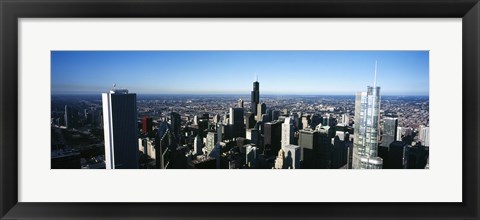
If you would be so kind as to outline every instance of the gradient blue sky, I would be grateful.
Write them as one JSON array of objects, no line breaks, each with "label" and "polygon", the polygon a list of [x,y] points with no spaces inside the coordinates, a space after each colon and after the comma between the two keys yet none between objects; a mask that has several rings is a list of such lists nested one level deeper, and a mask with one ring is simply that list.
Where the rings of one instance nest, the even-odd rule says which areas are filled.
[{"label": "gradient blue sky", "polygon": [[109,90],[115,82],[117,87],[126,88],[135,93],[142,94],[241,94],[250,95],[255,74],[257,73],[261,94],[353,95],[358,91],[365,91],[367,86],[373,84],[375,60],[378,61],[377,85],[381,87],[381,95],[428,95],[429,87],[429,51],[424,51],[51,51],[51,84],[52,94],[98,94]]}]

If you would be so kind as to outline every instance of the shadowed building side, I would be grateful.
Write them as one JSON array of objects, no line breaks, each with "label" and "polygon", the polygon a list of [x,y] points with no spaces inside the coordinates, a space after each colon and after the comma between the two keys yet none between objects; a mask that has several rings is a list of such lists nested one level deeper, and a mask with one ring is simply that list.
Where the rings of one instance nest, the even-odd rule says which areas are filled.
[{"label": "shadowed building side", "polygon": [[257,79],[253,84],[253,91],[251,91],[251,112],[255,114],[256,116],[257,112],[257,106],[259,103],[259,83]]}]

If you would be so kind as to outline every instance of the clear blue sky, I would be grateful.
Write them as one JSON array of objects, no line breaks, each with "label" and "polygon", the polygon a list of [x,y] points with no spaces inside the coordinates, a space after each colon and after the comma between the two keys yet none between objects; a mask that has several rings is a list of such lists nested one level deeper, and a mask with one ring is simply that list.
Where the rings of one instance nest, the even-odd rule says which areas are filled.
[{"label": "clear blue sky", "polygon": [[381,87],[381,95],[428,95],[429,87],[429,51],[423,51],[51,51],[51,80],[52,94],[98,94],[109,90],[115,82],[117,87],[126,88],[135,93],[142,94],[242,94],[249,95],[256,73],[260,84],[260,94],[266,94],[353,95],[358,91],[365,91],[368,85],[373,85],[375,60],[378,61],[377,85]]}]

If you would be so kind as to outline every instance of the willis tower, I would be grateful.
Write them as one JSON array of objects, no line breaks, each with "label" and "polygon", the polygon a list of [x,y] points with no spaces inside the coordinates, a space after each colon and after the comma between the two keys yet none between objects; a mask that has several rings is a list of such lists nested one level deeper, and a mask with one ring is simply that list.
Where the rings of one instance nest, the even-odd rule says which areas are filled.
[{"label": "willis tower", "polygon": [[251,112],[255,114],[256,116],[257,112],[257,106],[259,103],[259,84],[257,76],[255,82],[253,82],[253,91],[251,91]]}]

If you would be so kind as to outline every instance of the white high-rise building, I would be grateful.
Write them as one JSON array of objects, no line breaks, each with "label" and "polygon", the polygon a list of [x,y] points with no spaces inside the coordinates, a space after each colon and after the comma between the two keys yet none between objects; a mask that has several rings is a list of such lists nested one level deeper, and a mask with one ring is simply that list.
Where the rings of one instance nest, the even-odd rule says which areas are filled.
[{"label": "white high-rise building", "polygon": [[263,119],[263,114],[265,114],[266,110],[266,104],[264,103],[258,103],[257,106],[257,111],[256,120],[258,121],[262,121]]},{"label": "white high-rise building", "polygon": [[147,137],[145,138],[140,138],[138,139],[139,151],[140,151],[149,156],[150,158],[155,159],[156,159],[155,149],[154,144],[154,139],[151,139]]},{"label": "white high-rise building", "polygon": [[150,158],[155,159],[156,159],[156,156],[154,139],[150,139],[148,137],[146,142],[147,146],[147,153],[146,153]]},{"label": "white high-rise building", "polygon": [[281,147],[285,147],[286,146],[294,143],[294,128],[293,121],[291,117],[286,117],[284,123],[282,123],[282,130],[281,135],[282,133],[281,143]]},{"label": "white high-rise building", "polygon": [[283,161],[285,157],[284,152],[281,148],[278,152],[277,158],[276,158],[275,162],[274,169],[283,169]]},{"label": "white high-rise building", "polygon": [[302,115],[301,121],[302,125],[301,129],[305,129],[310,127],[309,126],[308,119],[306,115]]},{"label": "white high-rise building", "polygon": [[344,125],[348,125],[350,121],[350,118],[348,114],[343,114],[341,117],[341,123],[346,124]]},{"label": "white high-rise building", "polygon": [[427,127],[423,125],[422,124],[419,128],[418,133],[418,138],[422,145],[425,146],[429,146],[429,127]]},{"label": "white high-rise building", "polygon": [[256,167],[257,153],[258,148],[254,146],[250,145],[247,145],[246,150],[246,163],[247,167],[252,168]]},{"label": "white high-rise building", "polygon": [[137,169],[139,166],[138,139],[136,99],[136,94],[130,93],[125,89],[113,89],[107,93],[102,93],[102,100],[104,127],[105,153],[105,159],[106,169]]},{"label": "white high-rise building", "polygon": [[375,63],[375,78],[373,87],[369,86],[367,88],[367,92],[359,92],[356,94],[355,107],[354,139],[353,147],[352,168],[355,169],[375,169],[382,168],[382,159],[377,156],[378,151],[379,137],[380,101],[380,87],[376,87],[376,77],[377,67]]},{"label": "white high-rise building", "polygon": [[252,138],[252,129],[246,129],[246,139],[247,139],[251,140]]},{"label": "white high-rise building", "polygon": [[402,141],[402,133],[404,132],[402,127],[397,127],[396,141]]},{"label": "white high-rise building", "polygon": [[238,106],[236,107],[240,108],[244,108],[244,101],[241,99],[239,99],[238,102]]},{"label": "white high-rise building", "polygon": [[193,154],[196,155],[202,155],[203,153],[202,148],[203,150],[203,141],[201,137],[197,135],[194,139],[194,150]]},{"label": "white high-rise building", "polygon": [[206,137],[205,146],[210,153],[214,148],[217,142],[217,138],[218,136],[217,132],[208,132]]},{"label": "white high-rise building", "polygon": [[429,127],[426,127],[426,129],[424,137],[424,146],[430,147],[428,146],[430,146],[429,141],[430,140],[429,135]]},{"label": "white high-rise building", "polygon": [[198,125],[198,117],[199,116],[195,115],[193,120],[193,124],[196,125]]},{"label": "white high-rise building", "polygon": [[213,118],[213,121],[215,124],[220,123],[220,115],[216,114]]}]

